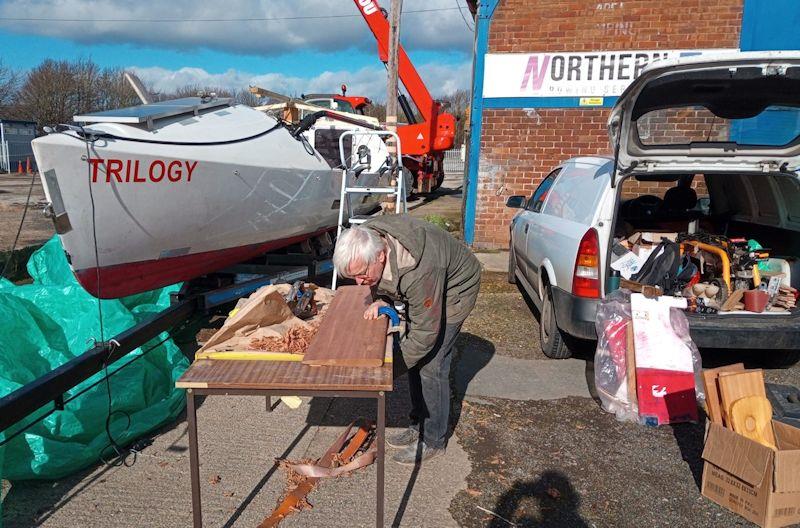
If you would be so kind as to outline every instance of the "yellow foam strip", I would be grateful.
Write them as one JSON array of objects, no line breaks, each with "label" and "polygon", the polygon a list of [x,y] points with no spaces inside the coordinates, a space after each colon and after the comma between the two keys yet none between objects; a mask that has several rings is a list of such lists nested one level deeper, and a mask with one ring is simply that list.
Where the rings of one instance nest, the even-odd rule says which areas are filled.
[{"label": "yellow foam strip", "polygon": [[275,361],[303,361],[304,354],[298,354],[278,352],[242,351],[209,351],[196,354],[196,359],[213,359],[236,360],[252,360]]}]

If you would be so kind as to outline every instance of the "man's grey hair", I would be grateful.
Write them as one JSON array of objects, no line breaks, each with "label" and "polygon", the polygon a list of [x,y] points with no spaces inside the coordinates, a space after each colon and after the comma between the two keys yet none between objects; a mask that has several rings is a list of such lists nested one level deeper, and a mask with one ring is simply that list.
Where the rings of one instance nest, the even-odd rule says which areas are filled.
[{"label": "man's grey hair", "polygon": [[342,231],[337,240],[333,256],[333,263],[340,277],[353,278],[349,274],[349,264],[355,260],[361,260],[367,265],[373,264],[377,260],[378,256],[385,246],[381,236],[373,230],[362,226],[354,226]]}]

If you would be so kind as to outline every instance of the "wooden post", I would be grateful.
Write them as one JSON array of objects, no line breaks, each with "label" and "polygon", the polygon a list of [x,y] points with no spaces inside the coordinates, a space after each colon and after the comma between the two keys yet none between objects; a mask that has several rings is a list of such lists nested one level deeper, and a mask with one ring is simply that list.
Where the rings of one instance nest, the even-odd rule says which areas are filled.
[{"label": "wooden post", "polygon": [[[392,0],[389,16],[389,29],[388,72],[386,111],[386,129],[392,132],[397,132],[398,96],[398,56],[402,0]],[[397,146],[391,137],[387,142],[387,147],[389,155],[397,159]],[[398,172],[390,175],[390,185],[394,187],[397,183],[396,179],[402,172],[402,160],[398,160]],[[383,212],[394,211],[395,200],[384,202],[383,207]]]},{"label": "wooden post", "polygon": [[626,374],[628,398],[628,402],[632,405],[638,407],[637,385],[636,372],[635,347],[635,340],[634,336],[633,319],[626,325]]}]

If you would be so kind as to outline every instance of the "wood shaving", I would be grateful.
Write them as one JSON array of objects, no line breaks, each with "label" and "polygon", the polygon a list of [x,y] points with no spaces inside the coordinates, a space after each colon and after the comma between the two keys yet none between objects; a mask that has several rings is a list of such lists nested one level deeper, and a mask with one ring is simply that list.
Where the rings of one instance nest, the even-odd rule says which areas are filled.
[{"label": "wood shaving", "polygon": [[292,328],[282,337],[269,337],[259,338],[251,340],[248,346],[249,350],[279,352],[286,352],[296,354],[305,354],[312,340],[317,333],[321,322],[321,317],[306,322],[311,327],[297,326]]}]

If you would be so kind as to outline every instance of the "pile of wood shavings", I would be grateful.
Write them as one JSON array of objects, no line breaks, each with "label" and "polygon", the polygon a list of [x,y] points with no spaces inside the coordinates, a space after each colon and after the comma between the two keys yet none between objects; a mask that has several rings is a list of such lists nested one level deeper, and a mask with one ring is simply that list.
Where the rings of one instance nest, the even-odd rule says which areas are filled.
[{"label": "pile of wood shavings", "polygon": [[304,354],[307,350],[313,338],[317,334],[321,320],[319,317],[315,319],[307,322],[310,327],[297,326],[292,328],[282,337],[269,337],[259,338],[251,340],[248,346],[249,350],[280,352],[285,352],[297,354]]}]

